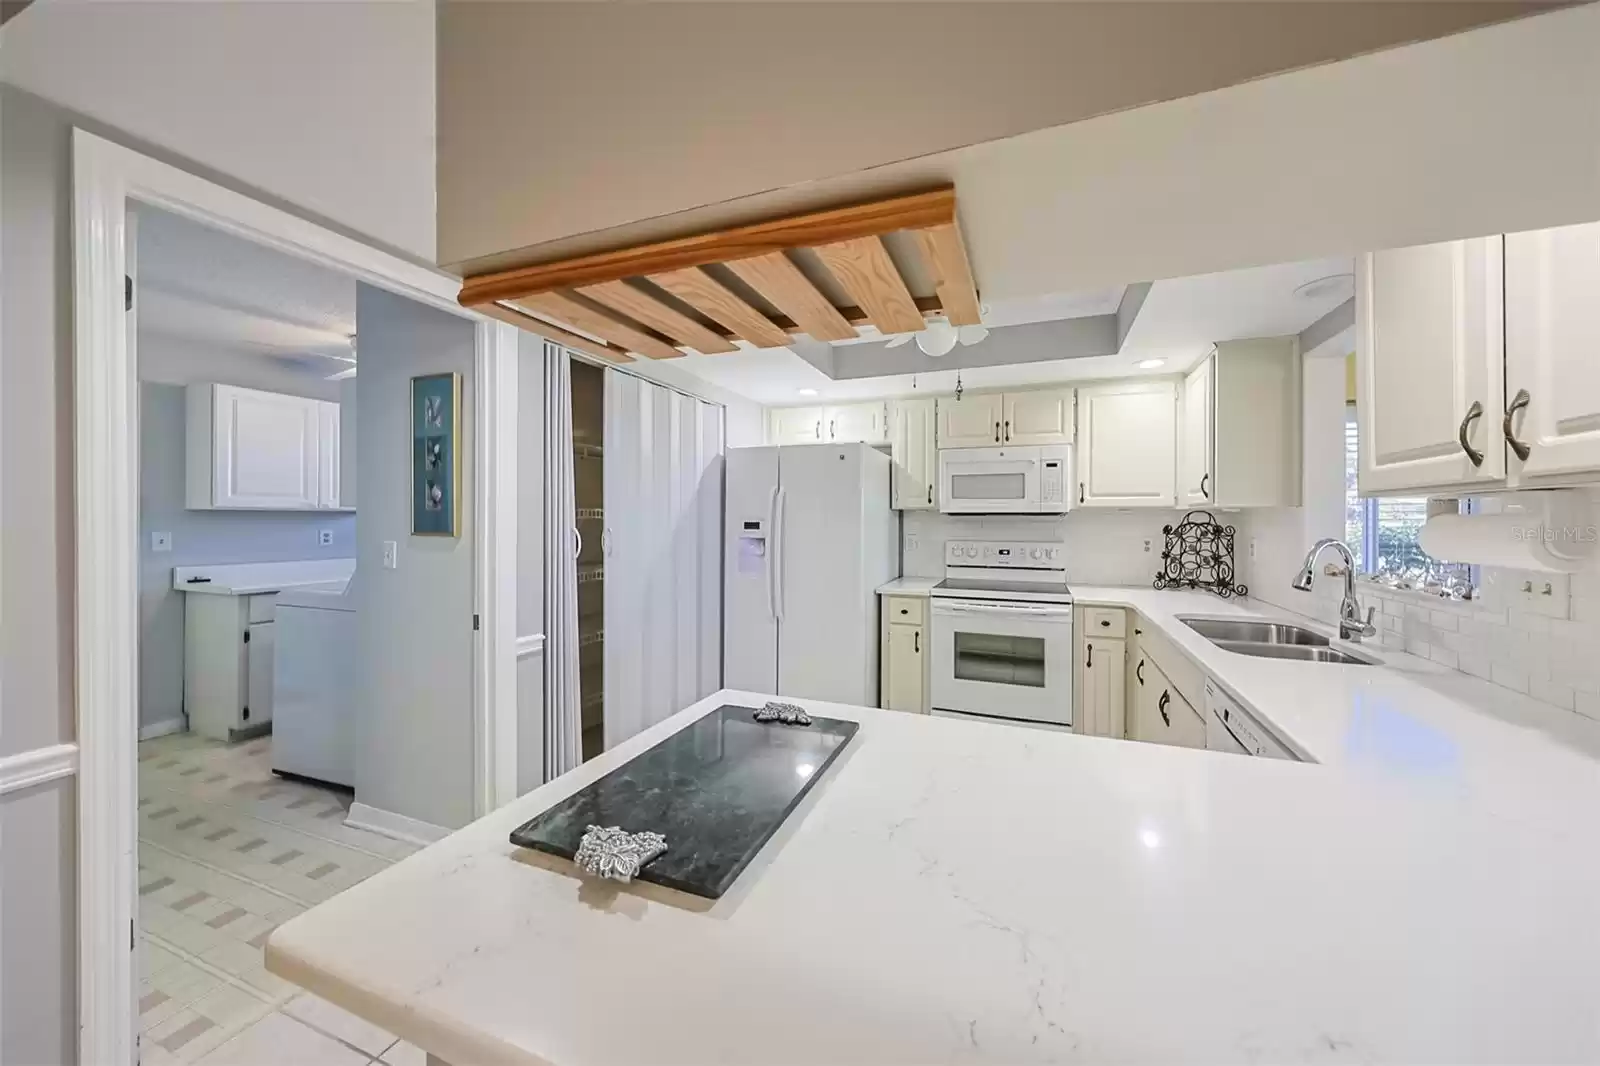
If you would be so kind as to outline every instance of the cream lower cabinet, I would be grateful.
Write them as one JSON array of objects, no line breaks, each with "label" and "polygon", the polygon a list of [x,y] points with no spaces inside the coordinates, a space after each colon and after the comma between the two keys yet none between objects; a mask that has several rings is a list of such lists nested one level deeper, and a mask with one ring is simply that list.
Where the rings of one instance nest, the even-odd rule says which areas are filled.
[{"label": "cream lower cabinet", "polygon": [[1184,697],[1151,657],[1145,654],[1134,664],[1135,689],[1128,702],[1131,719],[1128,725],[1128,738],[1139,741],[1202,749],[1207,746],[1204,719]]},{"label": "cream lower cabinet", "polygon": [[891,456],[893,464],[892,508],[900,510],[931,510],[937,506],[937,490],[936,403],[935,399],[911,399],[892,402],[890,411],[891,433]]},{"label": "cream lower cabinet", "polygon": [[1177,383],[1170,380],[1121,382],[1081,387],[1076,391],[1081,432],[1078,437],[1076,506],[1123,508],[1150,507],[1171,508],[1177,504]]},{"label": "cream lower cabinet", "polygon": [[241,596],[194,593],[185,595],[184,708],[191,731],[214,740],[233,741],[264,733],[272,720],[276,593]]},{"label": "cream lower cabinet", "polygon": [[928,713],[928,661],[925,626],[927,600],[921,597],[903,596],[881,596],[882,609],[880,663],[880,707],[917,713]]},{"label": "cream lower cabinet", "polygon": [[1077,634],[1077,700],[1074,718],[1074,730],[1087,735],[1122,738],[1126,732],[1125,716],[1126,712],[1125,679],[1127,646],[1124,613],[1121,609],[1081,608],[1076,612],[1075,627]]}]

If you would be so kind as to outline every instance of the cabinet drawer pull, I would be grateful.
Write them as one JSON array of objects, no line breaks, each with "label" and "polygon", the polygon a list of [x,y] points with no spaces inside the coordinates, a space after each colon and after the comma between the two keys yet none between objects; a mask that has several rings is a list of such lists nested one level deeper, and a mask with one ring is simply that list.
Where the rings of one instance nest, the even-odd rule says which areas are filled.
[{"label": "cabinet drawer pull", "polygon": [[1481,417],[1483,413],[1482,403],[1474,400],[1462,420],[1458,429],[1458,443],[1475,468],[1481,467],[1484,459],[1484,454],[1471,446],[1468,440],[1469,428],[1473,421]]},{"label": "cabinet drawer pull", "polygon": [[1145,661],[1141,658],[1136,667],[1136,678],[1139,685],[1144,685],[1144,680],[1142,676],[1142,671]]},{"label": "cabinet drawer pull", "polygon": [[1158,702],[1158,710],[1166,726],[1170,727],[1171,724],[1169,715],[1167,714],[1166,707],[1170,699],[1170,693],[1164,690]]},{"label": "cabinet drawer pull", "polygon": [[1109,627],[1112,623],[1107,619],[1102,619],[1100,623],[1103,627]]},{"label": "cabinet drawer pull", "polygon": [[1529,445],[1521,441],[1515,436],[1512,426],[1515,413],[1529,406],[1532,398],[1526,389],[1519,389],[1505,413],[1502,429],[1505,439],[1519,460],[1526,461],[1531,451]]}]

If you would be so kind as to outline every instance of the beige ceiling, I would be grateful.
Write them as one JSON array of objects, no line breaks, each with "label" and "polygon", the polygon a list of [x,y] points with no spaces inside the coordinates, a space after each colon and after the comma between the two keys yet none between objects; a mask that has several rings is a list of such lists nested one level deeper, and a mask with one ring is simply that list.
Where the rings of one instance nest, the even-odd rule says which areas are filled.
[{"label": "beige ceiling", "polygon": [[438,153],[439,260],[469,274],[546,256],[527,251],[553,241],[985,142],[1512,18],[1551,4],[1467,0],[1306,0],[1298,2],[1007,3],[985,2],[608,4],[454,3],[440,5]]}]

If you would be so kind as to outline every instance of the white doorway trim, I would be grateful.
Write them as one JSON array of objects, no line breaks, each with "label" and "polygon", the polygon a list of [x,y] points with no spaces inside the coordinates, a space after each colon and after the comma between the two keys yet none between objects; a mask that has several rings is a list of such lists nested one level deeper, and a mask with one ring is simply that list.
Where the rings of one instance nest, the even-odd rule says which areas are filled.
[{"label": "white doorway trim", "polygon": [[73,130],[73,177],[76,598],[75,610],[78,773],[79,1061],[92,1064],[134,1064],[136,1027],[134,958],[137,863],[137,600],[138,486],[137,373],[125,334],[124,289],[128,200],[149,204],[467,318],[477,328],[474,553],[479,632],[474,643],[474,812],[482,814],[514,795],[516,738],[515,673],[514,597],[498,593],[514,586],[516,451],[514,398],[516,330],[458,306],[459,279],[367,245],[86,132]]}]

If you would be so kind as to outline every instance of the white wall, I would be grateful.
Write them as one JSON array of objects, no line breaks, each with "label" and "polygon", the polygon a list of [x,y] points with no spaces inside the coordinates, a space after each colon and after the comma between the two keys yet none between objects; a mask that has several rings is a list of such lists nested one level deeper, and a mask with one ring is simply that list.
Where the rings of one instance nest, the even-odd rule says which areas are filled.
[{"label": "white wall", "polygon": [[338,363],[315,361],[306,365],[299,365],[251,351],[229,348],[140,329],[138,336],[138,376],[141,381],[181,385],[197,382],[213,382],[338,402],[341,398],[340,382],[326,380],[326,376],[340,368]]},{"label": "white wall", "polygon": [[432,0],[355,3],[197,3],[144,0],[134,3],[51,0],[32,5],[0,29],[0,79],[87,115],[323,218],[431,262],[435,250],[436,19]]},{"label": "white wall", "polygon": [[[358,288],[357,319],[362,349],[357,449],[362,502],[357,533],[358,678],[359,684],[356,801],[440,827],[457,828],[471,820],[473,807],[472,617],[473,613],[472,476],[474,327],[467,320],[363,284]],[[411,536],[412,469],[409,384],[412,376],[452,371],[463,375],[463,409],[461,421],[461,517],[459,538]],[[398,565],[393,571],[382,567],[383,542],[396,542]]]}]

